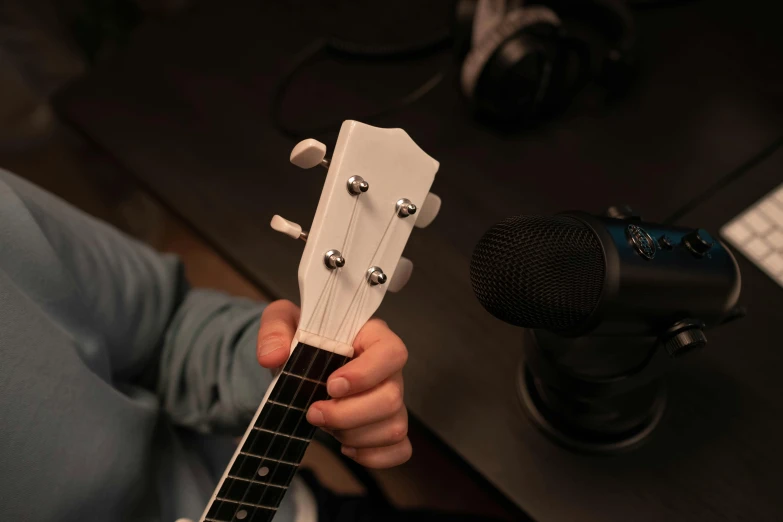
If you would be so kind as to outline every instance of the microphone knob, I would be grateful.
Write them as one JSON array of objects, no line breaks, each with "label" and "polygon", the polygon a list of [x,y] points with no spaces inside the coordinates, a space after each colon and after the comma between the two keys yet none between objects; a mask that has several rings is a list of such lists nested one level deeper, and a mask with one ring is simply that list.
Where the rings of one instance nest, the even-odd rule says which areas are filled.
[{"label": "microphone knob", "polygon": [[686,329],[679,332],[665,341],[665,348],[671,357],[677,357],[691,350],[707,344],[707,339],[701,328],[695,326],[692,328]]},{"label": "microphone knob", "polygon": [[714,244],[714,240],[710,234],[704,229],[698,229],[689,233],[683,237],[683,243],[691,252],[700,257],[705,255],[710,251]]}]

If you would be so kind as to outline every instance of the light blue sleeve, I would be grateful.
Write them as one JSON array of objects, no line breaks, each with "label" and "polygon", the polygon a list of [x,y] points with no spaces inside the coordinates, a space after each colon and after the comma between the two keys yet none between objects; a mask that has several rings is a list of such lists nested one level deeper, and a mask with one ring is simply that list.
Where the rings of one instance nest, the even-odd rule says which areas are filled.
[{"label": "light blue sleeve", "polygon": [[44,235],[79,296],[80,307],[73,311],[80,328],[107,353],[106,367],[117,387],[124,384],[144,385],[157,393],[164,408],[174,423],[204,432],[234,434],[243,432],[272,378],[270,372],[260,367],[255,356],[258,321],[264,305],[213,291],[191,289],[185,279],[180,261],[172,255],[163,255],[18,177],[0,169],[0,184],[6,184],[20,200]]}]

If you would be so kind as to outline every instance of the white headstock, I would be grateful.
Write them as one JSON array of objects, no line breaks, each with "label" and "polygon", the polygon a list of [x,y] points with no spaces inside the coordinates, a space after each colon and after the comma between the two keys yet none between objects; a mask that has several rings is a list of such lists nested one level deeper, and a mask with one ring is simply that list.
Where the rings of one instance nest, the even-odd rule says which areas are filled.
[{"label": "white headstock", "polygon": [[299,268],[301,307],[300,325],[295,340],[349,356],[353,354],[352,343],[359,330],[378,308],[389,286],[398,291],[411,275],[412,263],[406,259],[400,264],[401,255],[416,221],[422,218],[425,226],[434,219],[440,207],[440,199],[429,191],[440,164],[429,156],[401,129],[381,129],[350,120],[343,123],[331,161],[325,159],[325,147],[314,140],[306,140],[295,147],[291,157],[293,163],[306,169],[320,165],[329,168],[310,232],[302,232],[299,226],[274,216],[272,227],[292,237],[306,238],[306,244]]}]

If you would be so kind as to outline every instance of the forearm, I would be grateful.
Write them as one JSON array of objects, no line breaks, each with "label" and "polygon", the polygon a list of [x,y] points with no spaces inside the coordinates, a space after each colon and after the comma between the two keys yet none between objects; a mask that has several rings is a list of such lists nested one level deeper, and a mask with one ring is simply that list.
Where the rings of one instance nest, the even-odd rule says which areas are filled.
[{"label": "forearm", "polygon": [[157,383],[157,392],[163,402],[164,407],[175,423],[205,432],[241,433],[254,413],[272,379],[271,372],[259,366],[256,356],[256,342],[259,320],[263,308],[262,304],[206,290],[191,290],[177,310],[167,330],[161,352]]}]

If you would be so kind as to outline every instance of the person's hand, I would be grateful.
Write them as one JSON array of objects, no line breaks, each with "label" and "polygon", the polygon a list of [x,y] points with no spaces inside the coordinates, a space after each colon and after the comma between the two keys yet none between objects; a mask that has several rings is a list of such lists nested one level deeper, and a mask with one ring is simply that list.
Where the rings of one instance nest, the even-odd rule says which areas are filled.
[{"label": "person's hand", "polygon": [[[407,360],[407,350],[403,342],[381,319],[371,319],[359,332],[354,342],[355,358],[327,378],[327,390],[332,399],[313,403],[307,413],[306,420],[331,434],[342,443],[342,453],[369,468],[388,468],[404,463],[411,457],[412,447],[407,436],[408,422],[407,411],[403,401],[403,386],[402,369]],[[301,312],[292,302],[280,300],[267,305],[262,317],[258,338],[258,360],[265,368],[277,368],[286,362]]]}]

